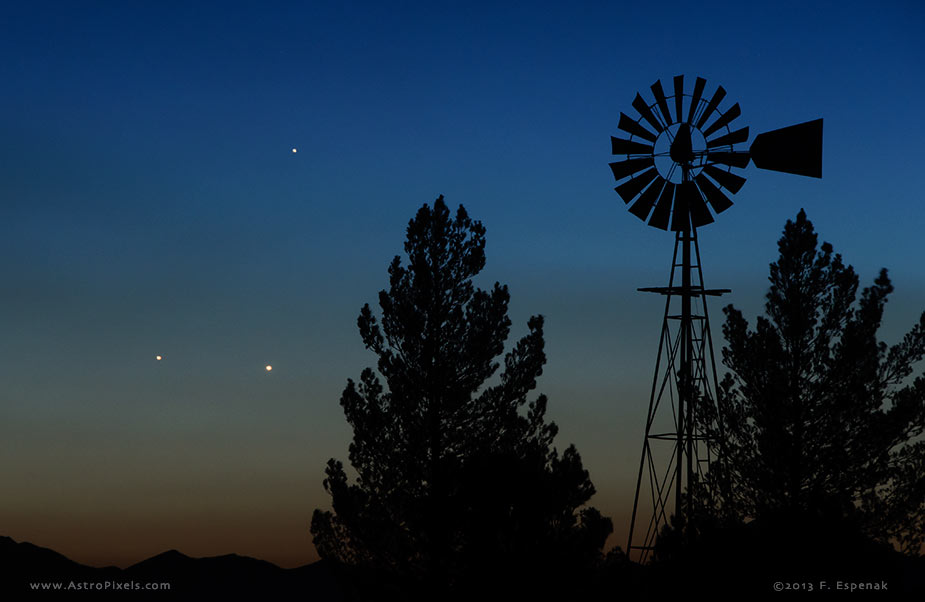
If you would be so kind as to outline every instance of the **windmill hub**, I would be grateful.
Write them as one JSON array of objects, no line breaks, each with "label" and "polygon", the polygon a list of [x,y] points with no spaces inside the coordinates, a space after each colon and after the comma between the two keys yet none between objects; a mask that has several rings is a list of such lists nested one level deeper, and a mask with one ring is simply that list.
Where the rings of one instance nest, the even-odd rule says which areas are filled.
[{"label": "windmill hub", "polygon": [[658,136],[654,144],[653,155],[654,162],[658,175],[666,181],[675,184],[681,184],[683,171],[682,166],[687,166],[689,170],[689,177],[694,178],[702,171],[707,144],[701,132],[695,128],[687,127],[687,133],[680,132],[686,124],[674,124],[665,128]]},{"label": "windmill hub", "polygon": [[674,141],[671,143],[669,155],[673,162],[689,167],[694,158],[691,135],[691,127],[686,123],[682,123],[675,134]]}]

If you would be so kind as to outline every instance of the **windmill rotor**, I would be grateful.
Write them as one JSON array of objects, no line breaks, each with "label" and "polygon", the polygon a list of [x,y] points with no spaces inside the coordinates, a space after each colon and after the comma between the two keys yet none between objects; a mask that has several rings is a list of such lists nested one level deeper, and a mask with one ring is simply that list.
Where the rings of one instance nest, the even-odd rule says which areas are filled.
[{"label": "windmill rotor", "polygon": [[687,231],[713,222],[715,217],[733,204],[729,196],[738,193],[747,179],[735,171],[745,169],[751,161],[758,168],[821,178],[822,138],[822,119],[759,134],[748,148],[743,148],[749,137],[749,126],[737,127],[734,123],[742,114],[738,102],[723,111],[720,106],[727,94],[721,85],[706,99],[707,81],[698,76],[690,93],[685,93],[683,74],[673,78],[671,95],[667,95],[660,79],[649,87],[654,100],[650,103],[638,91],[631,104],[639,116],[634,119],[621,111],[617,127],[626,137],[611,136],[612,154],[623,158],[609,164],[617,184],[615,190],[628,206],[630,212],[651,226],[664,230]]}]

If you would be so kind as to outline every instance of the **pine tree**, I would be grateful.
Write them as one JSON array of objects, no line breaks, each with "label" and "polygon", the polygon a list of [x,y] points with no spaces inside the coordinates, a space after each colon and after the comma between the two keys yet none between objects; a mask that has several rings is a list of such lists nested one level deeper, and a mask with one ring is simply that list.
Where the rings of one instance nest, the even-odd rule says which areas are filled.
[{"label": "pine tree", "polygon": [[349,379],[340,401],[353,432],[348,458],[358,477],[350,484],[341,461],[329,460],[323,487],[332,495],[333,512],[315,509],[311,529],[319,555],[408,592],[417,583],[431,596],[461,591],[475,579],[534,574],[549,567],[560,574],[595,563],[613,526],[593,508],[582,508],[595,491],[573,445],[560,455],[552,445],[558,427],[545,421],[546,396],[528,400],[545,363],[542,316],[531,317],[527,333],[503,358],[504,369],[497,375],[511,323],[507,315],[508,288],[496,283],[490,292],[475,288],[472,281],[485,265],[485,229],[460,206],[453,219],[441,196],[432,207],[424,205],[407,227],[407,268],[397,255],[389,266],[390,288],[379,293],[380,319],[365,304],[357,322],[364,345],[378,356],[378,373],[367,367],[357,383]]},{"label": "pine tree", "polygon": [[852,267],[845,265],[828,242],[818,247],[814,228],[801,209],[795,221],[788,221],[779,244],[780,258],[770,266],[770,286],[764,313],[752,331],[739,309],[725,307],[723,362],[730,370],[722,382],[720,399],[724,425],[713,422],[711,435],[719,441],[724,462],[718,465],[712,477],[729,485],[723,511],[741,520],[778,516],[848,520],[870,538],[895,544],[907,552],[918,553],[925,533],[925,443],[921,438],[925,425],[925,378],[911,378],[914,364],[925,356],[925,313],[901,342],[890,347],[876,339],[886,301],[893,288],[885,268],[857,300],[858,278]]}]

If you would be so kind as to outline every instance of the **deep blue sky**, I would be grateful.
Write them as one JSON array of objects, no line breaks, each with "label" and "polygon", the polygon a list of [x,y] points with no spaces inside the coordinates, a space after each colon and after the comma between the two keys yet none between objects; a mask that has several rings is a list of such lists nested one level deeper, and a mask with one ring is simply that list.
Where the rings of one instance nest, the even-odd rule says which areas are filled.
[{"label": "deep blue sky", "polygon": [[749,168],[735,206],[699,233],[707,285],[734,289],[727,298],[753,318],[762,305],[767,273],[783,224],[803,206],[819,231],[869,283],[882,265],[890,268],[897,289],[887,311],[884,337],[895,341],[925,307],[921,233],[925,215],[920,179],[925,134],[924,11],[918,2],[659,3],[468,3],[291,3],[16,3],[0,11],[0,246],[3,288],[0,319],[0,471],[6,488],[0,504],[0,533],[56,548],[84,562],[123,564],[174,547],[193,555],[238,552],[293,566],[316,558],[306,529],[312,508],[328,504],[320,482],[327,457],[345,458],[350,434],[337,401],[346,380],[374,362],[355,332],[358,309],[385,287],[387,262],[402,250],[405,226],[418,207],[443,193],[452,208],[461,203],[488,228],[488,264],[478,284],[508,283],[516,337],[534,312],[546,315],[548,366],[538,388],[550,395],[550,415],[560,426],[559,447],[575,442],[599,491],[593,503],[616,520],[617,543],[623,544],[661,315],[661,301],[634,290],[666,282],[672,236],[639,223],[613,190],[608,139],[637,92],[680,73],[723,85],[753,134],[824,116],[824,178],[817,180]]}]

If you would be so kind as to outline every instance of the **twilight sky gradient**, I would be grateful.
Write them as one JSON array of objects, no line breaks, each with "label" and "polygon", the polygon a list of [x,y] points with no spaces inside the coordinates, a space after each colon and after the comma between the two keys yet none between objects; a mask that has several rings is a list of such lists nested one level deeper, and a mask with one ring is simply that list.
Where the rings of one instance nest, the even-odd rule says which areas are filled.
[{"label": "twilight sky gradient", "polygon": [[[468,2],[442,3],[316,2],[265,5],[230,2],[7,2],[0,15],[0,248],[3,289],[0,310],[0,534],[54,548],[82,563],[127,565],[172,547],[194,556],[236,552],[292,567],[317,559],[308,531],[310,512],[329,503],[321,483],[327,458],[345,459],[350,432],[337,401],[347,379],[375,362],[356,332],[357,311],[387,285],[387,264],[402,248],[406,224],[420,206],[443,194],[451,208],[461,203],[487,227],[487,266],[479,282],[484,289],[497,280],[510,285],[514,341],[525,333],[529,314],[546,315],[548,364],[538,388],[550,396],[549,416],[560,425],[559,449],[575,442],[599,492],[592,503],[616,521],[612,544],[624,545],[664,301],[635,289],[666,284],[673,236],[639,223],[613,191],[609,138],[636,93],[680,73],[726,87],[725,108],[738,101],[753,134],[824,116],[824,178],[818,180],[749,168],[734,207],[699,233],[707,286],[734,289],[726,298],[753,319],[763,304],[767,273],[784,222],[804,207],[817,229],[870,284],[880,266],[889,267],[896,289],[886,314],[884,339],[894,343],[925,307],[925,269],[922,264],[925,61],[925,10],[919,2],[794,2],[662,3],[658,10],[635,3]],[[720,304],[713,303],[714,337],[720,342]]]}]

